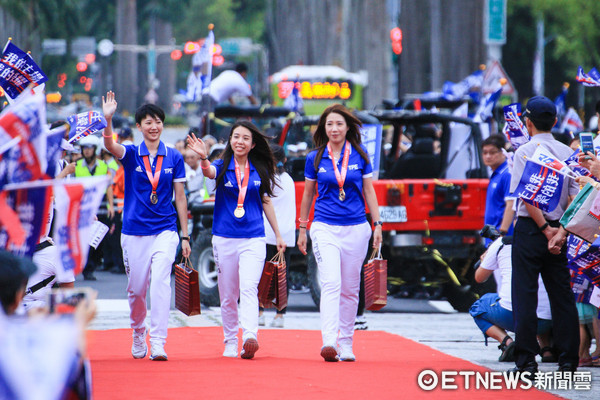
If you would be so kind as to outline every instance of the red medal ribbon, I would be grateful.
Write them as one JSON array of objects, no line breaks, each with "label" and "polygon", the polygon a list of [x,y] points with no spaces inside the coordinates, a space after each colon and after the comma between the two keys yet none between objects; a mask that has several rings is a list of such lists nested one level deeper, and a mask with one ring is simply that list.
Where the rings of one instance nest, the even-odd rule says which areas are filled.
[{"label": "red medal ribbon", "polygon": [[330,143],[327,144],[327,148],[331,159],[336,179],[338,183],[340,192],[342,192],[347,173],[350,151],[350,144],[345,140],[345,149],[343,157],[341,174],[337,167],[331,148]]},{"label": "red medal ribbon", "polygon": [[235,167],[235,172],[238,186],[239,190],[237,208],[243,208],[244,200],[247,192],[247,188],[249,179],[250,170],[249,166],[249,162],[250,161],[246,160],[243,183],[241,177],[241,173],[239,164],[234,157]]},{"label": "red medal ribbon", "polygon": [[143,159],[145,167],[146,172],[149,180],[152,186],[152,193],[156,196],[156,188],[157,188],[161,171],[163,156],[159,155],[157,158],[156,170],[153,176],[151,168],[149,161],[149,156],[144,156]]}]

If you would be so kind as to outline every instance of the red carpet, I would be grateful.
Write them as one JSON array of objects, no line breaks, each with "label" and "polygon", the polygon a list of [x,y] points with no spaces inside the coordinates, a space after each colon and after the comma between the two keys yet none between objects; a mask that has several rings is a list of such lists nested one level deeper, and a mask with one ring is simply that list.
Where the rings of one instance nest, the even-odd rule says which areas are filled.
[{"label": "red carpet", "polygon": [[148,359],[134,360],[131,356],[131,330],[90,331],[88,337],[89,356],[92,363],[94,395],[96,400],[113,399],[262,399],[301,400],[324,399],[370,399],[374,400],[426,398],[437,399],[502,399],[512,395],[538,399],[556,398],[549,394],[531,389],[526,391],[469,389],[423,391],[417,384],[417,377],[422,369],[468,371],[488,371],[483,368],[399,336],[377,331],[356,331],[354,351],[358,361],[354,363],[348,362],[326,363],[320,357],[321,336],[319,331],[263,330],[259,332],[260,348],[254,360],[228,359],[222,357],[222,328],[170,328],[166,348],[169,358],[168,362],[152,362]]}]

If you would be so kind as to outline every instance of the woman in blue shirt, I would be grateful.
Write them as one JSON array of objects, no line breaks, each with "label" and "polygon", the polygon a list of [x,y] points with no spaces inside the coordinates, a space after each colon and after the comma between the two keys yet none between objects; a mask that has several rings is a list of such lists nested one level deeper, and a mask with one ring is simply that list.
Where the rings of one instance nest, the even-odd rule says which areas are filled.
[{"label": "woman in blue shirt", "polygon": [[270,200],[275,182],[275,162],[266,138],[257,127],[246,121],[238,121],[232,127],[228,143],[220,158],[210,165],[208,158],[208,152],[203,141],[192,135],[188,138],[189,148],[200,154],[202,171],[205,177],[216,180],[216,191],[213,228],[213,250],[215,262],[218,272],[218,283],[221,305],[225,347],[223,357],[237,357],[238,351],[238,299],[240,299],[240,312],[239,319],[242,329],[243,348],[241,354],[241,358],[252,359],[259,346],[257,341],[258,321],[258,284],[264,267],[266,248],[265,230],[262,216],[264,212],[276,236],[278,250],[285,250],[286,245],[279,232],[273,206]]},{"label": "woman in blue shirt", "polygon": [[318,184],[318,195],[314,209],[314,219],[310,231],[314,256],[318,264],[321,293],[320,311],[323,345],[320,355],[327,361],[355,361],[352,349],[355,316],[357,312],[361,269],[371,235],[371,227],[366,218],[365,201],[369,208],[375,228],[373,236],[373,247],[378,248],[382,241],[382,230],[376,195],[372,182],[372,167],[365,147],[361,145],[360,121],[343,106],[337,104],[327,108],[321,116],[313,138],[316,147],[307,157],[305,169],[305,186],[300,210],[298,246],[302,253],[306,254],[307,237],[306,232],[311,204]]},{"label": "woman in blue shirt", "polygon": [[[146,294],[149,286],[152,306],[150,333],[151,352],[150,359],[156,361],[167,361],[167,356],[164,347],[166,341],[171,297],[171,272],[180,238],[182,247],[182,255],[187,258],[191,252],[187,232],[187,202],[184,191],[185,171],[183,159],[180,153],[168,148],[160,139],[166,114],[161,108],[152,104],[144,104],[137,109],[135,115],[136,126],[143,135],[143,141],[137,146],[132,144],[124,146],[113,141],[111,121],[117,107],[116,95],[110,90],[102,101],[107,126],[103,134],[105,148],[122,162],[125,176],[123,223],[121,238],[124,262],[128,278],[127,288],[130,308],[130,317],[133,333],[132,356],[137,359],[144,358],[147,353],[145,320],[147,307]],[[177,234],[177,218],[180,222],[182,233],[181,239]],[[175,194],[175,208],[171,202]]]}]

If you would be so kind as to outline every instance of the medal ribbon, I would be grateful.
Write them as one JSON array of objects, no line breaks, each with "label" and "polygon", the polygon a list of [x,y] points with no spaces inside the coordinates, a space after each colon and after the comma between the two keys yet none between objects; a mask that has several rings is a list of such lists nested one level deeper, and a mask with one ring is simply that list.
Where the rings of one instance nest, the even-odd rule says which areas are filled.
[{"label": "medal ribbon", "polygon": [[243,182],[242,183],[241,174],[239,163],[234,158],[235,166],[235,172],[238,186],[239,190],[237,208],[243,208],[244,201],[247,191],[248,184],[250,171],[249,165],[249,161],[246,160]]},{"label": "medal ribbon", "polygon": [[336,162],[335,162],[331,148],[330,143],[327,144],[327,148],[331,159],[336,179],[338,183],[339,187],[339,191],[342,192],[344,183],[346,178],[349,160],[350,150],[350,145],[346,140],[345,145],[345,149],[343,157],[341,174],[337,167]]},{"label": "medal ribbon", "polygon": [[157,156],[157,161],[155,173],[153,176],[149,160],[149,156],[144,156],[143,159],[146,173],[150,182],[152,186],[152,193],[156,195],[156,189],[158,185],[159,179],[161,172],[163,158],[162,155]]}]

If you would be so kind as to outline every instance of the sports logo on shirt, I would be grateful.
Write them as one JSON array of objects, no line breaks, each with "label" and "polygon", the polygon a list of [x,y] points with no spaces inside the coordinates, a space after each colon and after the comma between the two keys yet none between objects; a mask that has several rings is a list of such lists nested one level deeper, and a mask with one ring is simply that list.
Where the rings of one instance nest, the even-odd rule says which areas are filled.
[{"label": "sports logo on shirt", "polygon": [[143,172],[141,168],[142,167],[138,165],[135,170],[135,171],[139,172]]},{"label": "sports logo on shirt", "polygon": [[320,167],[318,173],[325,173],[328,172],[324,169],[326,168]]},{"label": "sports logo on shirt", "polygon": [[348,170],[357,170],[359,169],[358,164],[352,164],[354,165],[349,165],[348,168]]},{"label": "sports logo on shirt", "polygon": [[255,180],[254,182],[255,186],[260,186],[261,182],[262,181],[257,181]]},{"label": "sports logo on shirt", "polygon": [[233,187],[233,184],[229,181],[228,181],[223,185],[226,187]]},{"label": "sports logo on shirt", "polygon": [[164,171],[165,174],[172,174],[173,172],[173,168],[165,168]]}]

